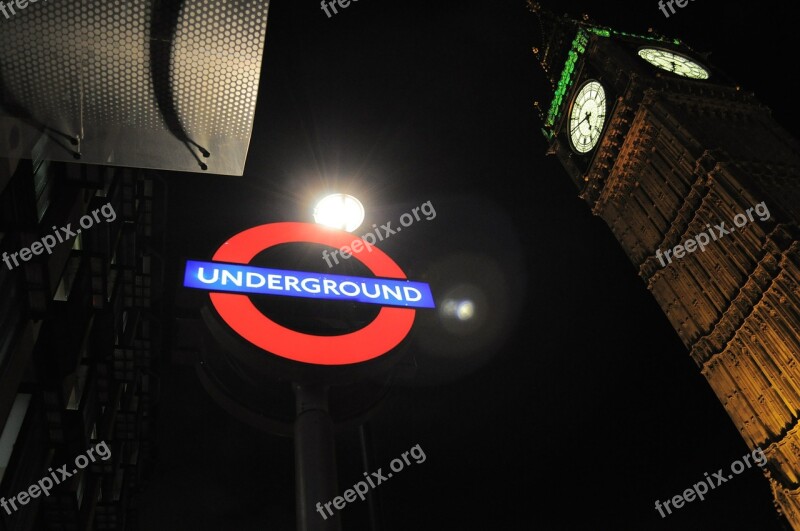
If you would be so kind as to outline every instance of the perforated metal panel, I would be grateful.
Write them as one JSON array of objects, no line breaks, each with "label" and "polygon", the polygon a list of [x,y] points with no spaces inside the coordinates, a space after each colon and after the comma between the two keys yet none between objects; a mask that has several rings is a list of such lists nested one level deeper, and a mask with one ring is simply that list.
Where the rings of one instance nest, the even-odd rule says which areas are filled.
[{"label": "perforated metal panel", "polygon": [[43,133],[49,137],[44,156],[49,159],[115,165],[242,175],[253,124],[269,0],[41,0],[7,16],[0,14],[0,156],[7,156],[11,148],[9,140],[16,126],[21,134],[23,151],[30,158],[30,149]]}]

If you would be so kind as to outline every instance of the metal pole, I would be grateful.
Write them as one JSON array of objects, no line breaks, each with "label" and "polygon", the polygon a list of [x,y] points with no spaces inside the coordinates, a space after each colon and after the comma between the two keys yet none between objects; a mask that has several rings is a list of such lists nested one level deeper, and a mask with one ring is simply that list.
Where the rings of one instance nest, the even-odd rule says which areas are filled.
[{"label": "metal pole", "polygon": [[[297,415],[294,426],[297,531],[341,531],[339,512],[330,503],[338,494],[337,470],[336,465],[334,423],[328,412],[327,387],[320,385],[308,385],[294,384],[297,409]],[[323,506],[328,503],[329,511]]]},{"label": "metal pole", "polygon": [[[359,432],[362,454],[362,462],[364,469],[368,473],[376,469],[374,465],[374,453],[372,441],[371,432],[366,422],[359,427]],[[378,496],[374,490],[369,490],[366,495],[368,508],[369,526],[370,531],[380,531],[380,526],[379,518],[380,506]]]}]

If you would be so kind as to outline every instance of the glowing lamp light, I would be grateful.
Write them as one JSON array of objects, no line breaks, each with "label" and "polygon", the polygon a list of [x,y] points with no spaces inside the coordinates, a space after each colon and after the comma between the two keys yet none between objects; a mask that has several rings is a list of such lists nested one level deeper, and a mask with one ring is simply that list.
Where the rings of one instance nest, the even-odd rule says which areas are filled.
[{"label": "glowing lamp light", "polygon": [[313,216],[316,223],[322,225],[350,232],[352,232],[359,228],[363,222],[365,217],[365,210],[361,202],[356,198],[350,195],[338,193],[326,196],[318,202],[314,210]]}]

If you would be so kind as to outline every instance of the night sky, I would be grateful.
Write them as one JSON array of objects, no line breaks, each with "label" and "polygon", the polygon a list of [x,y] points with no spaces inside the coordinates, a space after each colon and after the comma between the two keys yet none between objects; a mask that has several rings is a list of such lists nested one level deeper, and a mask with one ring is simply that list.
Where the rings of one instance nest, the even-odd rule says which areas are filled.
[{"label": "night sky", "polygon": [[[359,0],[329,19],[315,1],[275,0],[270,9],[257,113],[244,177],[165,173],[169,184],[167,296],[175,299],[174,314],[196,315],[202,298],[179,287],[182,259],[207,259],[229,236],[260,223],[311,220],[312,200],[325,191],[347,190],[365,201],[369,223],[384,223],[430,200],[437,218],[418,222],[380,245],[413,278],[430,282],[438,301],[460,286],[471,286],[477,298],[475,325],[451,322],[434,311],[420,311],[413,334],[399,350],[404,360],[391,397],[371,419],[377,465],[387,469],[390,461],[418,443],[427,456],[376,489],[382,508],[383,531],[562,529],[782,530],[765,478],[752,468],[662,520],[653,504],[678,494],[749,452],[743,440],[604,222],[592,214],[555,158],[547,156],[534,101],[549,105],[550,90],[530,48],[540,45],[537,20],[521,0],[443,2]],[[292,530],[295,524],[292,440],[263,433],[230,417],[204,392],[192,367],[165,364],[158,413],[158,456],[145,481],[140,506],[143,530]],[[642,35],[650,27],[683,40],[759,97],[791,133],[798,134],[793,50],[796,24],[789,13],[762,3],[700,1],[665,19],[656,2],[562,3],[549,7],[578,16],[587,11],[595,22]],[[343,428],[337,436],[341,493],[362,477],[357,431]],[[367,529],[365,503],[355,501],[342,511],[344,530]]]}]

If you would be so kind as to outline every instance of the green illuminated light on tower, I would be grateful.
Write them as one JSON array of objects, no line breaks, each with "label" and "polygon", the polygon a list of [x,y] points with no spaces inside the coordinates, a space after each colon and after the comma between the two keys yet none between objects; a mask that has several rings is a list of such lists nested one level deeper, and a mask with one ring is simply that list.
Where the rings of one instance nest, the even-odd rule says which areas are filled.
[{"label": "green illuminated light on tower", "polygon": [[573,41],[553,97],[544,126],[543,132],[548,139],[552,139],[554,135],[552,130],[563,109],[565,97],[574,80],[575,67],[580,56],[585,52],[589,37],[589,33],[602,37],[608,38],[612,36],[631,37],[644,40],[673,43],[677,45],[681,44],[680,39],[669,39],[661,37],[643,36],[600,27],[585,26],[579,28],[576,36]]},{"label": "green illuminated light on tower", "polygon": [[611,34],[610,30],[606,29],[596,28],[592,27],[587,30],[597,35],[605,37],[609,37],[612,35]]},{"label": "green illuminated light on tower", "polygon": [[580,28],[573,42],[566,62],[556,89],[545,123],[545,128],[552,128],[556,119],[560,113],[564,98],[573,81],[573,77],[575,66],[580,55],[585,52],[588,41],[588,35],[584,29]]}]

